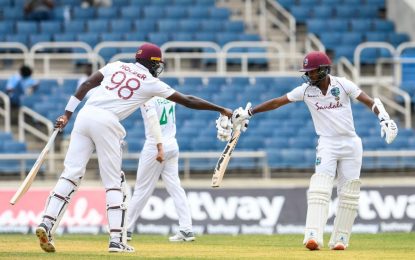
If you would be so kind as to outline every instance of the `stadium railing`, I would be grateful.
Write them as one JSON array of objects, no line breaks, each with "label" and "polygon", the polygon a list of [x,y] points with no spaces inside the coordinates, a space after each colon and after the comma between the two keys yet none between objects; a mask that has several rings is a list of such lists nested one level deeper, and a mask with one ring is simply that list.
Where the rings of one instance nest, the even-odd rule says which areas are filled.
[{"label": "stadium railing", "polygon": [[10,101],[9,97],[5,93],[0,91],[0,93],[1,105],[4,107],[0,107],[0,116],[4,117],[3,118],[4,124],[4,131],[6,132],[10,132],[11,130],[10,107]]}]

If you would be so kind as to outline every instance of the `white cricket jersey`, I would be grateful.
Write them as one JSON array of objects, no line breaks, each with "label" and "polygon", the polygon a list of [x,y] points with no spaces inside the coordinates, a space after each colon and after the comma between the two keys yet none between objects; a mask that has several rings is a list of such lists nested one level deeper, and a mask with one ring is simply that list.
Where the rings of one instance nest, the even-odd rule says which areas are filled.
[{"label": "white cricket jersey", "polygon": [[304,101],[310,111],[314,124],[317,135],[322,136],[356,136],[356,135],[352,113],[350,97],[356,99],[362,92],[358,86],[349,80],[342,77],[337,77],[329,75],[330,79],[330,83],[326,95],[323,95],[320,89],[316,86],[312,86],[307,83],[302,84],[301,86],[297,87],[287,94],[287,98],[291,101]]},{"label": "white cricket jersey", "polygon": [[154,77],[150,73],[147,68],[138,63],[126,63],[118,61],[116,62],[110,63],[99,70],[104,76],[103,80],[90,97],[86,103],[86,105],[90,105],[104,109],[114,113],[118,117],[120,121],[127,117],[154,96],[158,96],[166,98],[173,94],[175,90],[165,83]]},{"label": "white cricket jersey", "polygon": [[141,111],[145,126],[146,142],[155,147],[156,145],[156,141],[154,137],[150,131],[148,125],[148,118],[153,115],[156,114],[159,120],[160,125],[162,134],[163,142],[163,146],[168,146],[172,143],[176,143],[175,134],[176,136],[175,111],[175,107],[176,103],[160,97],[154,97],[143,105],[141,107]]}]

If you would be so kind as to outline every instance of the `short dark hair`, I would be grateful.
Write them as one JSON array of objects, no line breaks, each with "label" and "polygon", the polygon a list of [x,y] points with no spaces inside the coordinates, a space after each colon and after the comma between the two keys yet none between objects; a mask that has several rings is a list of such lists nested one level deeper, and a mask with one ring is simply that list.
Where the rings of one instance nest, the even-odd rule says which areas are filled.
[{"label": "short dark hair", "polygon": [[23,78],[26,78],[31,76],[32,74],[32,70],[29,66],[25,65],[23,65],[20,69],[20,73]]}]

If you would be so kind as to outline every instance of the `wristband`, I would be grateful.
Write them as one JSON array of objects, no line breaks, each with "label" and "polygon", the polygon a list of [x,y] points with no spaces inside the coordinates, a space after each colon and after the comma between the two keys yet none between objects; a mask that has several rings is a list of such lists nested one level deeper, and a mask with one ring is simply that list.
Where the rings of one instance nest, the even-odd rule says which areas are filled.
[{"label": "wristband", "polygon": [[65,110],[70,112],[74,112],[77,107],[81,102],[79,99],[74,96],[71,96],[65,108]]}]

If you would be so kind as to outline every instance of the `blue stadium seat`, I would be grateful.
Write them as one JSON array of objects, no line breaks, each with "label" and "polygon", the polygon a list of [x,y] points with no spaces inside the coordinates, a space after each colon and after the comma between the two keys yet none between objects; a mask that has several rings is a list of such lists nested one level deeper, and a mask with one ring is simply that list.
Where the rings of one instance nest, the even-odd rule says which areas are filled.
[{"label": "blue stadium seat", "polygon": [[335,49],[338,45],[342,38],[342,34],[340,33],[323,33],[325,34],[320,34],[320,36],[319,36],[321,41],[325,46],[328,49]]},{"label": "blue stadium seat", "polygon": [[334,7],[336,16],[338,18],[349,18],[354,16],[357,12],[358,8],[353,5],[339,5]]},{"label": "blue stadium seat", "polygon": [[11,21],[0,21],[0,34],[4,34],[3,35],[7,34],[11,33],[10,34],[14,32],[14,23]]},{"label": "blue stadium seat", "polygon": [[149,33],[148,36],[148,40],[153,43],[159,46],[160,46],[169,41],[170,39],[168,34],[164,33]]},{"label": "blue stadium seat", "polygon": [[175,33],[173,34],[172,35],[172,40],[175,41],[191,41],[195,40],[193,38],[193,34],[189,33]]},{"label": "blue stadium seat", "polygon": [[353,62],[354,56],[353,58],[355,47],[353,46],[340,46],[335,49],[335,60],[337,60],[343,57],[347,58],[350,62]]},{"label": "blue stadium seat", "polygon": [[409,36],[405,33],[401,33],[391,32],[392,33],[388,33],[388,43],[389,41],[392,45],[397,46],[404,42],[406,42],[410,41],[410,40]]},{"label": "blue stadium seat", "polygon": [[[194,33],[194,37],[196,41],[208,41],[215,42],[216,40],[216,35],[213,33],[204,32]],[[202,50],[205,52],[213,52],[213,50],[209,48],[206,48]]]},{"label": "blue stadium seat", "polygon": [[208,7],[211,6],[215,6],[215,4],[216,0],[196,0],[195,3],[198,6]]},{"label": "blue stadium seat", "polygon": [[86,22],[87,28],[87,32],[92,33],[102,33],[109,32],[109,21],[107,20],[102,19],[98,20],[89,20]]},{"label": "blue stadium seat", "polygon": [[224,30],[228,32],[237,33],[243,33],[244,31],[244,23],[241,21],[226,21],[224,25]]},{"label": "blue stadium seat", "polygon": [[188,13],[188,10],[182,6],[172,6],[166,9],[166,13],[165,17],[168,18],[172,18],[178,20],[176,19],[181,19],[186,17]]},{"label": "blue stadium seat", "polygon": [[4,21],[11,20],[19,21],[23,20],[24,16],[24,12],[22,7],[20,6],[18,7],[7,7],[3,8],[3,15],[2,13],[3,19]]},{"label": "blue stadium seat", "polygon": [[[229,42],[236,41],[240,40],[239,39],[239,34],[235,33],[218,33],[216,36],[216,42],[220,45],[224,45]],[[236,49],[238,48],[233,48]],[[239,52],[238,50],[237,52]],[[244,52],[243,50],[242,52]],[[231,50],[232,52],[232,49]]]},{"label": "blue stadium seat", "polygon": [[94,19],[96,10],[95,8],[83,8],[79,6],[75,6],[74,8],[73,6],[72,17],[75,20],[87,20]]},{"label": "blue stadium seat", "polygon": [[308,166],[305,160],[305,154],[303,149],[282,149],[280,150],[281,154],[281,158],[282,164],[286,168],[300,169],[307,168]]},{"label": "blue stadium seat", "polygon": [[36,22],[18,21],[16,24],[16,31],[17,33],[26,34],[33,34],[38,32],[38,25]]},{"label": "blue stadium seat", "polygon": [[209,11],[209,16],[211,19],[220,20],[228,20],[230,17],[231,12],[230,11],[228,8],[215,7],[211,7]]},{"label": "blue stadium seat", "polygon": [[129,20],[136,19],[142,17],[141,13],[142,9],[140,6],[132,5],[128,6],[125,6],[121,7],[120,14],[121,17],[119,18],[127,19],[131,19]]},{"label": "blue stadium seat", "polygon": [[373,19],[377,17],[378,16],[378,12],[373,6],[367,5],[363,6],[359,6],[358,11],[359,18]]},{"label": "blue stadium seat", "polygon": [[243,33],[245,34],[240,34],[239,36],[239,40],[242,41],[261,41],[261,37],[257,34],[247,34]]},{"label": "blue stadium seat", "polygon": [[200,21],[202,20],[194,19],[181,19],[179,22],[179,30],[182,32],[186,32],[193,33],[198,31],[200,27]]},{"label": "blue stadium seat", "polygon": [[62,28],[61,23],[60,21],[43,21],[41,22],[40,23],[40,33],[46,33],[51,34],[56,33],[60,33],[62,32]]},{"label": "blue stadium seat", "polygon": [[210,14],[209,11],[209,9],[204,6],[198,5],[190,7],[186,10],[188,10],[188,17],[191,18],[204,19],[208,19]]},{"label": "blue stadium seat", "polygon": [[[332,17],[333,17],[334,11],[332,6],[324,6],[318,5],[313,7],[313,14],[315,18],[322,18],[326,20]],[[323,26],[322,28],[324,28]]]},{"label": "blue stadium seat", "polygon": [[297,3],[298,1],[299,5],[304,6],[311,7],[315,6],[319,4],[320,0],[298,0]]},{"label": "blue stadium seat", "polygon": [[278,2],[283,8],[284,6],[284,8],[289,10],[292,6],[296,4],[296,2],[291,0],[279,0],[275,1]]},{"label": "blue stadium seat", "polygon": [[203,31],[204,32],[210,32],[212,33],[221,32],[223,28],[223,21],[215,20],[203,20],[201,23],[201,28]]},{"label": "blue stadium seat", "polygon": [[308,31],[312,33],[318,34],[322,31],[322,27],[323,28],[327,25],[327,21],[325,20],[315,19],[311,19],[306,22],[306,23]]},{"label": "blue stadium seat", "polygon": [[29,35],[29,46],[31,47],[35,44],[39,42],[48,42],[52,41],[52,37],[51,34],[45,33],[41,33],[43,34],[37,34]]},{"label": "blue stadium seat", "polygon": [[256,135],[252,135],[254,136],[244,136],[244,137],[240,139],[240,141],[238,145],[238,149],[243,150],[253,150],[255,151],[264,149],[264,139],[262,136]]},{"label": "blue stadium seat", "polygon": [[374,20],[373,23],[374,30],[379,31],[388,32],[392,32],[394,30],[394,26],[393,22],[385,20]]},{"label": "blue stadium seat", "polygon": [[144,18],[153,18],[156,13],[157,15],[157,17],[165,17],[165,9],[158,6],[150,5],[152,6],[145,6],[142,13]]},{"label": "blue stadium seat", "polygon": [[19,42],[25,45],[28,45],[28,35],[26,34],[7,34],[5,38],[7,42]]},{"label": "blue stadium seat", "polygon": [[383,32],[366,32],[365,35],[365,40],[368,41],[387,41],[387,34]]},{"label": "blue stadium seat", "polygon": [[351,21],[350,22],[351,30],[357,32],[364,32],[371,31],[372,27],[372,20],[368,19],[356,19]]},{"label": "blue stadium seat", "polygon": [[118,8],[114,7],[99,7],[101,8],[97,8],[96,14],[96,18],[101,19],[113,19],[118,18]]},{"label": "blue stadium seat", "polygon": [[81,33],[76,35],[76,40],[84,42],[88,44],[93,48],[99,41],[99,35],[95,33]]},{"label": "blue stadium seat", "polygon": [[163,19],[158,21],[158,30],[159,32],[168,33],[173,32],[177,32],[177,20],[173,19]]},{"label": "blue stadium seat", "polygon": [[62,33],[57,34],[54,34],[53,36],[53,40],[58,42],[67,41],[75,41],[76,39],[76,37],[75,33]]},{"label": "blue stadium seat", "polygon": [[132,24],[130,20],[128,19],[120,19],[118,20],[111,20],[110,23],[110,27],[112,32],[115,33],[127,33],[133,30]]},{"label": "blue stadium seat", "polygon": [[112,32],[114,33],[101,33],[100,35],[101,41],[122,41],[124,39],[124,35],[121,33],[116,33]]},{"label": "blue stadium seat", "polygon": [[359,32],[347,32],[349,33],[344,33],[342,39],[341,43],[344,45],[352,45],[356,46],[363,41],[363,33]]},{"label": "blue stadium seat", "polygon": [[332,19],[326,20],[326,26],[329,31],[334,32],[340,33],[345,32],[349,30],[349,24],[347,19],[339,18],[336,18]]},{"label": "blue stadium seat", "polygon": [[82,20],[74,20],[76,21],[71,21],[63,23],[64,32],[67,33],[74,33],[85,32],[85,22]]},{"label": "blue stadium seat", "polygon": [[190,6],[194,4],[194,0],[174,0],[174,5],[178,6],[182,5],[186,6]]},{"label": "blue stadium seat", "polygon": [[379,50],[375,48],[367,48],[362,50],[360,58],[361,63],[366,64],[375,64],[377,59],[379,55]]},{"label": "blue stadium seat", "polygon": [[135,31],[143,34],[148,33],[152,33],[156,31],[156,21],[154,20],[149,19],[146,19],[142,20],[136,20],[133,22],[135,30]]},{"label": "blue stadium seat", "polygon": [[290,11],[295,18],[297,23],[305,23],[308,17],[312,16],[311,15],[310,9],[308,7],[300,6],[293,6]]}]

